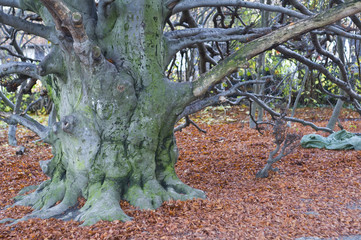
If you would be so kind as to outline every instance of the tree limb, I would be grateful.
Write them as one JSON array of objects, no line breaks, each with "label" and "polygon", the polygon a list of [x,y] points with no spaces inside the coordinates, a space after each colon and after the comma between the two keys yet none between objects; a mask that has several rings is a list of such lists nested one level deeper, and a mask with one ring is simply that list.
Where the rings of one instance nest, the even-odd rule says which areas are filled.
[{"label": "tree limb", "polygon": [[209,87],[222,80],[224,77],[233,72],[244,62],[263,52],[268,49],[278,45],[294,37],[315,29],[323,27],[350,15],[353,15],[361,11],[361,2],[355,0],[348,3],[340,5],[327,11],[299,21],[296,23],[288,25],[265,36],[259,38],[245,45],[229,57],[213,68],[208,72],[200,77],[197,81],[193,82],[193,93],[196,98],[206,93]]},{"label": "tree limb", "polygon": [[178,121],[182,118],[194,113],[198,112],[206,107],[211,106],[220,102],[220,98],[232,95],[237,94],[237,89],[241,87],[241,86],[253,84],[264,84],[265,82],[266,81],[253,80],[252,80],[244,82],[240,82],[236,84],[229,89],[216,95],[212,96],[199,100],[197,100],[188,105],[178,117],[177,120]]},{"label": "tree limb", "polygon": [[292,5],[302,13],[306,15],[311,15],[309,16],[313,15],[313,13],[307,9],[304,5],[297,0],[289,0],[289,3]]},{"label": "tree limb", "polygon": [[318,53],[323,55],[330,59],[339,67],[341,74],[341,79],[346,82],[348,78],[347,76],[347,72],[343,62],[342,62],[340,58],[337,57],[333,54],[329,52],[323,48],[318,40],[317,36],[315,34],[311,33],[311,38],[312,42],[315,47],[315,48]]},{"label": "tree limb", "polygon": [[1,100],[8,106],[13,110],[14,108],[15,110],[15,105],[5,96],[1,90],[0,91],[0,100]]},{"label": "tree limb", "polygon": [[271,32],[271,28],[254,29],[246,32],[246,28],[233,28],[225,29],[219,28],[215,29],[205,28],[200,28],[196,29],[179,30],[171,32],[166,33],[165,36],[167,38],[169,47],[169,56],[173,56],[177,52],[182,49],[196,44],[213,41],[224,42],[234,40],[243,43],[249,42],[259,37],[267,34]]},{"label": "tree limb", "polygon": [[254,9],[258,9],[267,11],[283,13],[287,15],[299,18],[303,18],[307,17],[307,16],[299,12],[282,7],[265,4],[254,2],[235,0],[225,0],[221,1],[217,0],[196,0],[198,1],[190,0],[182,0],[175,6],[173,10],[173,14],[194,8],[203,7],[218,7],[225,6],[242,7]]},{"label": "tree limb", "polygon": [[7,63],[0,65],[0,77],[11,74],[20,74],[28,76],[34,78],[40,79],[40,77],[37,72],[37,66],[34,64],[23,62],[14,62],[10,63]]},{"label": "tree limb", "polygon": [[345,82],[331,74],[324,66],[316,63],[308,59],[307,59],[299,54],[290,50],[283,46],[279,46],[275,48],[275,49],[280,52],[285,56],[293,58],[302,63],[306,65],[310,68],[312,69],[316,69],[323,74],[330,80],[337,85],[343,90],[351,97],[353,98],[361,101],[361,96],[356,93],[352,88],[348,82]]},{"label": "tree limb", "polygon": [[21,0],[0,0],[0,5],[5,6],[12,7],[21,8],[20,1]]},{"label": "tree limb", "polygon": [[[255,95],[251,93],[243,92],[240,91],[237,93],[241,96],[245,96],[248,98],[253,100],[254,101],[270,114],[270,115],[275,117],[279,117],[282,115],[281,114],[277,112],[270,107],[264,102],[260,99],[255,96]],[[330,129],[326,127],[319,127],[311,122],[310,122],[300,119],[292,117],[288,117],[286,116],[282,118],[286,121],[289,121],[296,122],[300,123],[305,126],[309,126],[316,130],[317,131],[322,131],[330,133],[332,133],[334,132]]]},{"label": "tree limb", "polygon": [[11,114],[10,116],[7,114],[3,112],[0,112],[0,117],[3,118],[2,120],[9,124],[18,124],[22,125],[30,130],[34,132],[42,139],[46,138],[48,134],[48,128],[44,126],[38,122],[32,119],[29,119],[16,114]]},{"label": "tree limb", "polygon": [[22,30],[27,33],[36,35],[44,38],[48,40],[56,43],[57,42],[53,35],[53,28],[51,27],[40,24],[30,22],[11,15],[6,14],[2,11],[0,11],[0,22],[6,25],[8,25],[20,30]]},{"label": "tree limb", "polygon": [[338,27],[334,26],[330,26],[326,27],[326,30],[330,31],[334,34],[336,34],[344,37],[347,38],[359,40],[361,40],[361,35],[357,34],[352,34],[344,31]]},{"label": "tree limb", "polygon": [[[300,19],[304,19],[310,16],[311,12],[302,10],[302,13],[283,7],[265,4],[254,2],[243,1],[237,0],[226,0],[222,1],[214,0],[201,0],[197,1],[189,0],[183,0],[175,6],[173,10],[173,14],[182,11],[194,8],[201,7],[215,7],[226,6],[243,7],[253,9],[266,10],[264,11],[277,12],[282,13],[292,17],[295,17]],[[339,35],[350,38],[357,39],[361,39],[361,36],[355,34],[351,34],[344,31],[338,28],[330,25],[327,29]],[[302,7],[298,4],[295,4],[301,9]]]},{"label": "tree limb", "polygon": [[[349,17],[351,18],[351,19],[357,27],[361,30],[361,20],[355,15],[353,15]],[[336,0],[334,1],[330,1],[330,6],[331,8],[333,4],[340,4],[345,2],[342,0]]]},{"label": "tree limb", "polygon": [[62,32],[65,36],[69,36],[69,34],[73,38],[74,42],[78,42],[80,43],[84,42],[88,39],[84,28],[83,21],[81,13],[77,12],[72,13],[66,5],[62,1],[52,0],[40,0],[48,10],[51,14],[54,20],[55,24],[57,30]]},{"label": "tree limb", "polygon": [[174,129],[174,132],[181,131],[185,128],[189,126],[189,125],[193,125],[194,126],[200,131],[204,133],[208,133],[206,131],[202,129],[193,121],[188,117],[190,116],[186,116],[185,119],[185,123],[178,126]]}]

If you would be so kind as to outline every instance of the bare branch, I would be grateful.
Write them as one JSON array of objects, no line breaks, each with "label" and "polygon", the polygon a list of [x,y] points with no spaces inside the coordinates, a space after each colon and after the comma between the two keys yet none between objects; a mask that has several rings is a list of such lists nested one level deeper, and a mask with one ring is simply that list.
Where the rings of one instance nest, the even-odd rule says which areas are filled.
[{"label": "bare branch", "polygon": [[6,14],[2,11],[0,11],[0,22],[6,25],[8,25],[20,30],[22,30],[27,33],[36,35],[44,38],[55,43],[57,42],[55,38],[53,36],[53,28],[41,24],[33,23],[30,22],[11,15]]},{"label": "bare branch", "polygon": [[1,100],[8,106],[13,110],[14,108],[15,110],[15,105],[5,96],[1,90],[0,91],[0,100]]},{"label": "bare branch", "polygon": [[[361,30],[361,20],[355,15],[353,15],[349,17],[351,18],[351,19],[357,27]],[[330,1],[330,7],[334,6],[332,5],[335,4],[340,4],[345,2],[342,0],[336,0],[334,1]]]},{"label": "bare branch", "polygon": [[[240,96],[244,96],[250,99],[251,99],[259,105],[265,110],[272,116],[276,118],[281,116],[282,115],[274,110],[263,101],[251,93],[238,91],[238,93]],[[301,123],[302,125],[311,127],[317,131],[322,131],[330,133],[334,132],[330,129],[325,127],[319,127],[311,122],[305,121],[304,120],[292,117],[288,117],[286,116],[285,115],[284,120],[288,121]]]},{"label": "bare branch", "polygon": [[193,121],[188,117],[190,116],[186,116],[185,119],[185,123],[178,126],[174,129],[174,132],[181,131],[185,128],[189,126],[190,125],[192,125],[196,127],[200,132],[207,133],[206,131],[202,129]]},{"label": "bare branch", "polygon": [[0,5],[5,6],[12,7],[21,8],[20,1],[21,0],[0,0]]},{"label": "bare branch", "polygon": [[285,56],[293,58],[302,63],[306,65],[310,68],[312,69],[316,69],[326,76],[331,81],[336,84],[343,90],[351,97],[358,100],[361,100],[361,96],[356,93],[352,88],[348,82],[343,81],[332,74],[323,66],[312,61],[308,59],[307,59],[299,54],[292,51],[283,46],[279,46],[275,48],[275,49],[285,55]]},{"label": "bare branch", "polygon": [[351,19],[354,23],[359,29],[361,32],[361,20],[355,15],[354,15],[350,17]]},{"label": "bare branch", "polygon": [[169,56],[173,56],[177,52],[182,49],[196,44],[208,42],[213,41],[220,42],[224,42],[228,41],[235,40],[242,43],[246,43],[251,41],[259,37],[267,34],[271,32],[271,28],[253,29],[249,31],[245,28],[233,28],[225,29],[219,28],[215,29],[207,28],[199,28],[197,29],[192,29],[180,30],[166,33],[165,36],[168,40],[169,50]]},{"label": "bare branch", "polygon": [[221,1],[217,0],[200,0],[196,1],[192,0],[183,0],[175,6],[173,10],[173,14],[179,12],[187,10],[194,8],[203,7],[216,7],[227,6],[242,7],[254,9],[258,9],[267,11],[283,13],[287,15],[299,18],[303,18],[307,17],[307,16],[301,13],[282,7],[265,4],[254,2],[235,0],[225,0]]},{"label": "bare branch", "polygon": [[48,131],[47,127],[44,126],[38,122],[33,119],[29,119],[16,114],[9,114],[2,112],[0,112],[0,117],[4,119],[2,120],[6,122],[9,124],[18,124],[22,125],[35,133],[41,138],[43,139],[47,137],[48,133]]},{"label": "bare branch", "polygon": [[311,33],[311,39],[314,45],[317,52],[329,58],[334,62],[336,63],[340,70],[341,74],[341,79],[346,82],[348,78],[347,79],[347,74],[346,69],[344,65],[340,59],[333,54],[323,49],[315,34]]},{"label": "bare branch", "polygon": [[25,115],[31,108],[33,106],[42,100],[43,100],[43,99],[42,95],[41,97],[29,104],[25,110],[21,113],[21,115]]},{"label": "bare branch", "polygon": [[40,60],[35,60],[31,58],[27,57],[23,55],[18,54],[14,52],[10,49],[9,48],[4,46],[0,46],[0,49],[8,52],[9,55],[19,58],[22,58],[20,59],[24,61],[27,60],[34,61],[38,61]]},{"label": "bare branch", "polygon": [[[300,19],[304,19],[310,16],[312,12],[304,10],[300,5],[299,1],[297,5],[295,0],[294,3],[301,9],[303,13],[302,13],[283,7],[265,4],[254,2],[243,1],[237,0],[227,0],[223,1],[211,0],[202,0],[198,1],[188,0],[184,0],[179,3],[176,6],[173,10],[173,13],[175,13],[189,9],[200,7],[215,7],[226,6],[243,7],[253,9],[266,10],[264,11],[277,12],[282,13],[292,17],[295,17]],[[361,39],[361,35],[351,34],[346,32],[334,26],[328,26],[327,29],[339,35],[350,38],[355,39]],[[358,20],[356,16],[356,21]]]},{"label": "bare branch", "polygon": [[281,113],[279,117],[275,118],[273,126],[273,135],[275,140],[276,148],[270,152],[269,157],[267,163],[263,169],[259,171],[256,175],[257,178],[264,178],[268,177],[269,170],[277,171],[279,169],[273,169],[272,164],[280,160],[289,154],[300,144],[299,141],[301,139],[301,135],[294,133],[289,133],[289,128],[286,123],[285,118],[286,114],[285,109],[281,109]]},{"label": "bare branch", "polygon": [[341,19],[350,15],[353,15],[361,11],[361,1],[354,1],[344,4],[317,15],[307,18],[309,19],[302,20],[294,24],[288,25],[265,36],[259,38],[245,45],[229,57],[213,68],[207,73],[201,76],[197,81],[193,82],[193,93],[195,97],[203,96],[209,87],[223,79],[224,77],[237,70],[237,67],[241,65],[241,63],[246,61],[270,48],[278,45],[294,37],[309,31],[326,26]]},{"label": "bare branch", "polygon": [[166,0],[164,4],[166,7],[167,8],[170,10],[173,9],[180,0]]},{"label": "bare branch", "polygon": [[338,27],[334,26],[330,26],[326,27],[326,29],[327,30],[333,33],[334,34],[336,34],[346,38],[352,39],[361,40],[361,35],[357,34],[352,34],[344,31]]},{"label": "bare branch", "polygon": [[302,13],[306,15],[311,15],[309,16],[313,15],[313,13],[307,9],[304,5],[297,0],[289,0],[289,3],[292,5]]},{"label": "bare branch", "polygon": [[34,78],[40,79],[40,77],[37,72],[37,68],[35,64],[28,63],[24,62],[13,62],[11,63],[7,63],[0,65],[0,77],[11,74],[20,74],[28,76]]},{"label": "bare branch", "polygon": [[244,82],[240,82],[236,84],[229,89],[216,95],[203,99],[194,101],[194,102],[187,106],[182,113],[178,116],[177,121],[186,116],[197,112],[205,108],[206,107],[216,104],[220,101],[220,98],[232,95],[237,94],[237,89],[241,87],[241,86],[253,84],[263,84],[266,82],[262,81],[254,80]]}]

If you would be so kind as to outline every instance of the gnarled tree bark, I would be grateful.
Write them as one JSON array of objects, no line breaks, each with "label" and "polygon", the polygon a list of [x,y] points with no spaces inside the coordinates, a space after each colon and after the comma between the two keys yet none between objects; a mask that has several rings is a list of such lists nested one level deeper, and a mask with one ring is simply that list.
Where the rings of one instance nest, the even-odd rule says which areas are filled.
[{"label": "gnarled tree bark", "polygon": [[[35,217],[45,218],[56,217],[83,221],[87,225],[102,220],[127,220],[131,219],[120,209],[119,201],[123,199],[142,209],[155,209],[168,199],[179,199],[204,198],[205,194],[182,183],[175,174],[174,166],[178,156],[173,130],[175,124],[188,105],[204,95],[210,86],[220,81],[228,74],[234,71],[248,59],[297,35],[332,23],[344,17],[361,11],[361,2],[353,1],[321,15],[316,15],[291,25],[285,27],[249,43],[194,82],[176,83],[164,78],[164,70],[169,61],[170,47],[163,31],[167,17],[181,5],[187,10],[187,4],[192,5],[190,1],[132,0],[100,0],[97,8],[93,0],[72,1],[68,0],[30,0],[14,1],[0,0],[0,4],[7,4],[36,12],[42,17],[46,26],[30,24],[25,26],[29,32],[42,36],[53,42],[53,49],[37,68],[53,100],[55,108],[49,127],[43,127],[22,116],[16,115],[0,117],[23,124],[34,131],[53,147],[53,159],[41,163],[43,171],[51,178],[38,186],[35,192],[18,197],[15,204],[32,206],[36,211],[17,221]],[[0,22],[14,26],[18,26],[20,22],[10,19],[5,20],[0,14]],[[73,208],[77,203],[80,195],[86,199],[85,205],[80,209]],[[201,1],[215,6],[221,1]],[[253,99],[267,110],[267,106],[260,101]]]}]

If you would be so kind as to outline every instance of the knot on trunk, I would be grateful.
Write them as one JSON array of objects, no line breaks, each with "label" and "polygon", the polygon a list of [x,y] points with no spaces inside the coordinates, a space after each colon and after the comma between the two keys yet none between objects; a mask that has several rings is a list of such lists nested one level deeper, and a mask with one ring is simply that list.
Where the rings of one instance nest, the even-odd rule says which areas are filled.
[{"label": "knot on trunk", "polygon": [[72,133],[76,124],[76,119],[73,115],[69,115],[64,117],[63,118],[61,121],[61,126],[63,131],[67,133]]}]

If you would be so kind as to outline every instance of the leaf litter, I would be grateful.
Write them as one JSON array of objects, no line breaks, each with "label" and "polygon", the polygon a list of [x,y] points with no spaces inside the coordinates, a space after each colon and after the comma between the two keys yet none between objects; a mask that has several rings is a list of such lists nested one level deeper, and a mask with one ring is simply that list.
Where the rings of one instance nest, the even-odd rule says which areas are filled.
[{"label": "leaf litter", "polygon": [[[248,117],[246,111],[239,107],[222,109],[210,108],[191,117],[207,134],[200,132],[193,126],[186,128],[176,134],[180,153],[176,168],[177,173],[184,182],[207,193],[207,199],[198,199],[186,201],[167,201],[157,210],[138,210],[124,201],[120,202],[122,209],[134,220],[129,222],[114,221],[110,222],[102,221],[92,226],[80,227],[80,223],[72,221],[64,222],[57,219],[33,219],[10,226],[0,223],[0,239],[292,239],[308,236],[323,238],[361,234],[361,154],[357,151],[336,151],[298,148],[279,162],[274,164],[280,171],[271,173],[267,179],[258,179],[254,176],[266,163],[268,154],[275,147],[271,128],[264,127],[263,135],[248,126]],[[19,218],[32,211],[30,207],[15,207],[5,210],[5,206],[13,203],[12,199],[23,187],[38,184],[48,178],[41,172],[38,162],[51,158],[51,149],[47,145],[34,142],[37,138],[34,134],[20,127],[18,133],[18,143],[26,147],[23,155],[16,155],[16,147],[7,146],[6,130],[0,130],[0,218]],[[305,108],[298,110],[297,115],[322,126],[326,125],[332,110],[325,108],[319,109]],[[361,132],[361,125],[354,113],[345,109],[340,117],[345,129],[351,132]],[[313,129],[292,123],[292,128],[303,134],[313,133]]]}]

